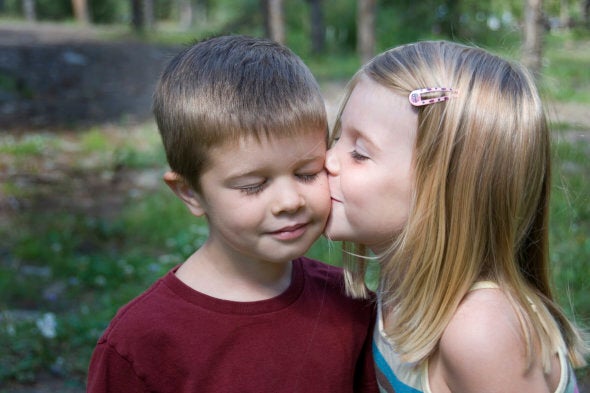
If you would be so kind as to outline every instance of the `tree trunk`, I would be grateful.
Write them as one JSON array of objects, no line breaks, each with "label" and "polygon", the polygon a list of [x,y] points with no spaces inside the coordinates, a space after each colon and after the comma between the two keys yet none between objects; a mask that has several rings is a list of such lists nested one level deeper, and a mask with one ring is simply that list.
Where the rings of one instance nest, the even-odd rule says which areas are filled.
[{"label": "tree trunk", "polygon": [[36,15],[35,0],[23,0],[22,7],[23,5],[23,13],[27,21],[32,22],[36,21]]},{"label": "tree trunk", "polygon": [[181,29],[186,30],[190,29],[193,25],[194,19],[193,5],[191,0],[180,0],[177,2],[179,13],[179,22]]},{"label": "tree trunk", "polygon": [[376,0],[358,0],[357,19],[357,51],[363,64],[370,60],[375,55],[375,22]]},{"label": "tree trunk", "polygon": [[142,11],[144,19],[144,26],[146,30],[153,30],[155,24],[154,5],[154,0],[142,0]]},{"label": "tree trunk", "polygon": [[196,0],[195,6],[197,17],[201,22],[206,23],[209,19],[209,14],[211,7],[211,0]]},{"label": "tree trunk", "polygon": [[142,0],[131,0],[131,9],[132,15],[131,20],[133,28],[136,32],[142,32],[144,29],[144,21],[142,9]]},{"label": "tree trunk", "polygon": [[542,64],[543,48],[544,26],[542,11],[543,0],[525,0],[524,25],[524,32],[522,54],[522,61],[538,79],[540,75]]},{"label": "tree trunk", "polygon": [[90,23],[90,18],[89,16],[87,0],[72,0],[72,6],[74,13],[75,18],[78,23],[85,25]]},{"label": "tree trunk", "polygon": [[285,44],[285,32],[283,10],[283,0],[263,0],[263,4],[267,37],[282,44]]},{"label": "tree trunk", "polygon": [[325,47],[325,28],[323,11],[322,6],[322,0],[308,0],[310,7],[311,33],[312,53],[316,54],[320,54],[324,51]]},{"label": "tree trunk", "polygon": [[568,29],[571,25],[568,0],[560,0],[560,28],[564,29]]},{"label": "tree trunk", "polygon": [[590,28],[590,0],[582,0],[581,4],[582,8],[582,16],[584,24],[587,28]]}]

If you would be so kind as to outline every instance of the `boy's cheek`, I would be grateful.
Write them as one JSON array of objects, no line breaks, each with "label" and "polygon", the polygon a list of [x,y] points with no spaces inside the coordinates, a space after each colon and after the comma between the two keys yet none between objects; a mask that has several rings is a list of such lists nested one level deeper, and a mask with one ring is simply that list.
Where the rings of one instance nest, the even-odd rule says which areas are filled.
[{"label": "boy's cheek", "polygon": [[328,204],[329,206],[330,196],[330,192],[328,178],[327,174],[324,170],[318,175],[320,176],[318,180],[317,181],[317,188],[316,192],[325,200],[327,199],[328,200]]},{"label": "boy's cheek", "polygon": [[322,209],[325,216],[326,221],[330,213],[331,207],[331,196],[327,176],[325,176],[322,183],[322,191],[323,209]]}]

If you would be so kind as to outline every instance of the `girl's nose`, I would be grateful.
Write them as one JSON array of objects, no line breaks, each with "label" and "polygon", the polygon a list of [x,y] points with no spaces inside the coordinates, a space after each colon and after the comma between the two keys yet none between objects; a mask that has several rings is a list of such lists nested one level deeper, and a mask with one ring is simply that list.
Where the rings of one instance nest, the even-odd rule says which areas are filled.
[{"label": "girl's nose", "polygon": [[337,157],[333,148],[329,150],[328,150],[326,154],[325,167],[329,175],[337,175],[339,171],[340,168],[339,163]]}]

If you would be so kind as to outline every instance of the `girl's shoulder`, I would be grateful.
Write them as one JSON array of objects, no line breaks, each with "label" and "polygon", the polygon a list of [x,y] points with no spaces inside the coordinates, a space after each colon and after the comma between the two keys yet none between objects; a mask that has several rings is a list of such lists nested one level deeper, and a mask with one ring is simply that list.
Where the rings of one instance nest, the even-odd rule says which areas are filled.
[{"label": "girl's shoulder", "polygon": [[481,391],[486,387],[493,387],[503,392],[534,391],[545,383],[542,367],[535,365],[527,372],[526,343],[517,314],[505,293],[496,287],[491,286],[470,291],[462,301],[441,337],[438,350],[435,356],[436,369],[451,391]]},{"label": "girl's shoulder", "polygon": [[460,356],[460,360],[469,355],[480,358],[484,357],[493,362],[498,355],[509,355],[516,351],[522,351],[525,347],[518,318],[512,306],[504,292],[496,288],[486,288],[468,292],[458,307],[441,338],[440,345],[441,351],[451,356]]},{"label": "girl's shoulder", "polygon": [[525,347],[519,321],[514,309],[505,293],[500,288],[486,287],[470,291],[463,299],[451,319],[441,338],[440,348],[451,355],[456,352],[466,351],[480,357],[484,354],[492,357],[502,349],[512,351],[516,350],[518,346]]}]

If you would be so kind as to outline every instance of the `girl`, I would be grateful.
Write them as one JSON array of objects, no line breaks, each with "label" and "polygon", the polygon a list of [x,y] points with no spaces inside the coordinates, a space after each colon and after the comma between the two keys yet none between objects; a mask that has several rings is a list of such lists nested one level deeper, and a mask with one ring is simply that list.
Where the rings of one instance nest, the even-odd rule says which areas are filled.
[{"label": "girl", "polygon": [[504,392],[578,392],[572,366],[582,366],[587,348],[579,332],[554,302],[548,278],[548,218],[550,179],[550,153],[548,125],[532,76],[521,66],[502,59],[483,50],[448,42],[422,42],[391,49],[374,58],[353,77],[335,126],[336,141],[326,159],[333,207],[326,231],[327,238],[358,244],[349,255],[356,255],[354,264],[349,263],[349,291],[358,297],[366,294],[364,279],[366,260],[364,250],[368,248],[379,259],[378,315],[373,346],[381,392]]}]

